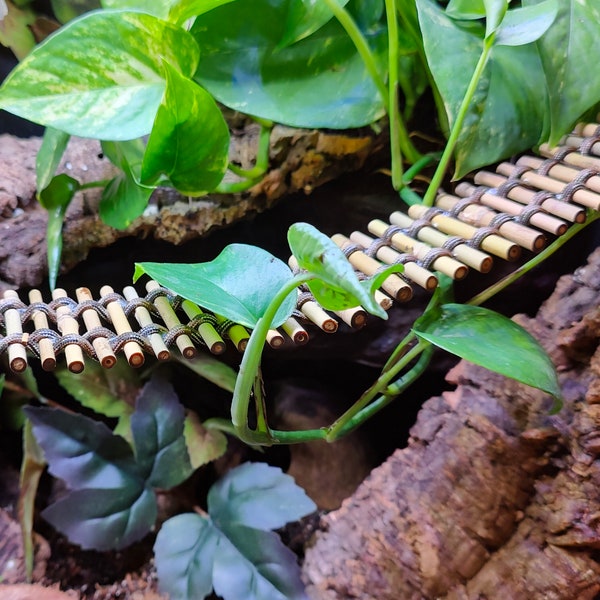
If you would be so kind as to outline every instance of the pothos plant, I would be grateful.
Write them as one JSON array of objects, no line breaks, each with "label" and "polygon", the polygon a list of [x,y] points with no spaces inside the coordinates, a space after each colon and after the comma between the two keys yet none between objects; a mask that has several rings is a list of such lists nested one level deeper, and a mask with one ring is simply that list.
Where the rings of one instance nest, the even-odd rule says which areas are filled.
[{"label": "pothos plant", "polygon": [[[11,46],[22,60],[0,88],[0,108],[47,126],[38,161],[38,198],[51,214],[48,231],[50,279],[53,286],[59,267],[62,221],[69,202],[82,185],[65,174],[53,177],[70,135],[101,139],[104,153],[121,171],[112,181],[86,183],[104,187],[99,210],[102,220],[117,228],[127,227],[144,209],[155,187],[168,184],[188,196],[245,189],[260,180],[268,166],[269,132],[273,122],[299,127],[346,129],[373,124],[387,113],[389,119],[393,183],[407,203],[420,201],[407,185],[416,172],[435,157],[421,155],[408,134],[408,126],[422,94],[430,88],[437,105],[437,118],[449,141],[423,202],[430,205],[454,154],[457,176],[544,141],[556,142],[578,117],[600,100],[600,83],[589,77],[600,38],[598,7],[592,1],[524,0],[451,0],[446,6],[433,0],[193,0],[54,0],[56,16],[68,22],[35,48],[28,25],[32,19],[27,1],[0,0],[0,42]],[[244,113],[259,121],[261,130],[256,166],[248,171],[228,161],[229,133],[220,104]],[[234,183],[223,182],[228,169],[240,178]],[[73,16],[100,5],[101,9]],[[403,173],[403,163],[414,165]]]},{"label": "pothos plant", "polygon": [[[348,128],[372,123],[387,112],[390,121],[393,182],[407,202],[419,201],[405,186],[423,161],[407,133],[406,121],[423,91],[431,86],[449,141],[423,202],[430,205],[453,155],[457,175],[547,139],[555,142],[574,120],[600,100],[600,84],[585,75],[593,68],[591,47],[599,45],[597,7],[586,1],[526,0],[513,9],[506,0],[458,0],[443,6],[431,0],[362,2],[290,0],[126,1],[104,0],[102,9],[71,21],[27,56],[0,89],[0,107],[48,126],[39,157],[38,184],[40,201],[53,212],[55,266],[62,215],[80,183],[55,171],[70,134],[102,139],[103,150],[123,172],[105,186],[100,213],[107,222],[123,227],[142,211],[154,187],[168,184],[191,196],[218,188],[228,167],[252,184],[265,171],[270,121],[305,127]],[[295,276],[284,263],[257,247],[230,245],[213,262],[196,265],[138,264],[136,278],[146,273],[180,295],[253,330],[232,389],[231,419],[209,418],[198,431],[217,437],[224,431],[256,446],[324,439],[332,441],[349,432],[399,395],[424,372],[436,346],[547,392],[559,407],[560,391],[552,364],[535,340],[513,322],[477,305],[542,259],[585,225],[573,226],[567,235],[516,273],[463,306],[452,302],[450,282],[444,279],[426,311],[394,351],[376,382],[332,425],[311,431],[278,431],[269,426],[259,367],[268,330],[283,323],[295,306],[296,287],[305,283],[324,308],[335,310],[358,305],[385,319],[372,293],[385,276],[403,267],[392,267],[371,281],[361,282],[334,243],[307,224],[296,224],[289,230],[289,245],[301,269]],[[120,419],[115,431],[89,418],[46,407],[27,409],[25,467],[30,482],[44,463],[39,443],[53,472],[72,488],[68,496],[46,509],[46,517],[78,543],[99,548],[122,547],[151,530],[156,512],[155,490],[176,486],[195,469],[190,420],[164,383],[152,379],[131,410],[96,405],[100,413]],[[298,576],[283,575],[295,564],[268,530],[311,511],[314,505],[282,474],[247,465],[210,491],[207,511],[176,517],[164,525],[155,545],[161,585],[175,598],[202,598],[213,588],[226,598],[300,598],[303,594]],[[227,163],[229,133],[216,100],[258,118],[262,129],[259,165],[249,173]],[[281,494],[296,499],[290,511],[276,512]],[[268,492],[258,493],[253,485],[266,479]],[[258,495],[268,500],[262,512],[255,501]],[[570,53],[564,58],[562,40],[569,40]],[[414,166],[403,174],[404,159]]]}]

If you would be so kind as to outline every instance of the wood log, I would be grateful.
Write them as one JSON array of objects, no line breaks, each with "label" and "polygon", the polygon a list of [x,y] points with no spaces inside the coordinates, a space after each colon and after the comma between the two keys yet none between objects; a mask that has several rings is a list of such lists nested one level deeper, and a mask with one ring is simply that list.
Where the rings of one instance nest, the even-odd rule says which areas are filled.
[{"label": "wood log", "polygon": [[315,540],[308,546],[302,572],[312,600],[370,599],[391,600],[510,598],[594,599],[600,591],[600,565],[597,560],[600,536],[597,519],[600,509],[600,383],[600,312],[597,305],[600,286],[600,249],[595,250],[586,266],[560,280],[554,293],[541,308],[536,318],[516,317],[544,346],[557,366],[566,406],[557,415],[549,416],[550,399],[541,392],[462,361],[447,377],[458,388],[425,402],[406,448],[398,450],[369,476],[340,509],[325,516]]}]

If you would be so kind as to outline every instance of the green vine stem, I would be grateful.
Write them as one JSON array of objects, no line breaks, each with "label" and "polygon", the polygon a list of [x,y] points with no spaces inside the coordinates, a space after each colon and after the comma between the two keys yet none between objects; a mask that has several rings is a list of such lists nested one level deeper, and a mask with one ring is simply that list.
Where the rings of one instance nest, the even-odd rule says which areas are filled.
[{"label": "green vine stem", "polygon": [[470,81],[460,106],[455,120],[452,126],[448,140],[437,168],[423,199],[424,206],[432,206],[434,202],[437,192],[441,185],[447,170],[459,138],[462,129],[463,123],[468,113],[472,99],[474,95],[490,55],[494,43],[495,35],[492,34],[484,40],[484,47]]}]

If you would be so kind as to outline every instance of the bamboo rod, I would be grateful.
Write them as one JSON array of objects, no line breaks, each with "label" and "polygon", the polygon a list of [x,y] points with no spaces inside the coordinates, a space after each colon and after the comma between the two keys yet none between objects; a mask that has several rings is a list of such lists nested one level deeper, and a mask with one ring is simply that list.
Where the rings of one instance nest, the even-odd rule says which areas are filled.
[{"label": "bamboo rod", "polygon": [[267,334],[267,342],[271,347],[275,349],[279,348],[283,346],[285,342],[284,338],[279,331],[275,329],[270,329]]},{"label": "bamboo rod", "polygon": [[[412,289],[409,284],[396,275],[391,273],[382,283],[381,288],[391,296],[400,302],[406,302],[412,298]],[[349,262],[358,270],[368,276],[372,276],[381,268],[382,264],[376,260],[368,256],[362,251],[358,250],[351,253],[348,258]],[[355,245],[345,236],[341,234],[334,234],[331,239],[343,250]]]},{"label": "bamboo rod", "polygon": [[[239,352],[244,352],[248,343],[250,335],[246,329],[242,325],[234,324],[227,328],[226,333]],[[219,324],[225,323],[228,319],[220,315],[215,315]]]},{"label": "bamboo rod", "polygon": [[[96,353],[98,360],[103,368],[111,369],[116,363],[117,359],[106,337],[97,337],[92,341],[92,345]],[[103,326],[95,309],[91,307],[83,310],[82,315],[86,328],[88,332]],[[88,288],[82,287],[76,289],[76,297],[79,302],[93,300],[92,294]]]},{"label": "bamboo rod", "polygon": [[[585,210],[568,202],[564,202],[554,198],[548,198],[540,204],[547,212],[561,219],[567,220],[574,223],[580,223],[584,222],[586,217]],[[498,165],[496,174],[483,171],[480,177],[478,172],[475,178],[476,183],[497,187],[506,182],[515,168],[513,164],[504,162]],[[537,192],[525,188],[520,185],[511,189],[508,193],[508,197],[517,201],[523,204],[529,204],[533,202]],[[527,178],[527,172],[518,179],[528,184],[527,179],[531,180],[531,177]],[[540,189],[553,193],[552,191],[542,187]]]},{"label": "bamboo rod", "polygon": [[[489,252],[506,260],[514,260],[520,256],[520,249],[518,245],[496,234],[490,234],[482,240],[480,246],[482,250]],[[473,238],[477,233],[479,229],[451,217],[444,215],[436,215],[428,220],[436,227],[446,233],[459,236],[468,239]],[[424,218],[429,208],[424,206],[414,205],[409,208],[409,216],[413,218]]]},{"label": "bamboo rod", "polygon": [[[408,261],[403,264],[404,268],[403,275],[410,279],[418,285],[429,291],[431,291],[437,287],[438,283],[438,279],[434,274],[420,266],[414,261]],[[398,252],[389,246],[381,246],[376,253],[376,257],[384,263],[391,265],[401,262],[402,254]],[[377,239],[355,230],[350,236],[350,240],[366,249]]]},{"label": "bamboo rod", "polygon": [[[465,239],[464,243],[459,244],[450,250],[453,256],[462,263],[481,272],[486,273],[491,270],[493,263],[493,259],[487,254],[478,249],[468,246]],[[444,247],[450,237],[444,233],[434,228],[434,227],[421,227],[417,234],[417,238],[435,247]],[[397,211],[390,215],[390,222],[393,224],[403,228],[408,228],[414,223],[413,219],[403,213]]]},{"label": "bamboo rod", "polygon": [[302,303],[300,309],[304,316],[326,333],[335,333],[338,328],[338,322],[330,316],[316,301],[309,300]]},{"label": "bamboo rod", "polygon": [[[576,151],[572,151],[561,158],[562,162],[581,168],[592,168],[600,171],[600,158],[588,155],[583,155]],[[562,149],[558,147],[551,147],[547,144],[541,144],[539,148],[540,154],[548,158],[552,158]]]},{"label": "bamboo rod", "polygon": [[[174,329],[183,325],[177,316],[166,296],[157,296],[153,302],[168,329]],[[175,342],[181,353],[185,358],[190,359],[196,356],[197,351],[190,337],[186,334],[182,334],[177,337]],[[160,289],[160,284],[153,280],[146,282],[146,290],[149,292]]]},{"label": "bamboo rod", "polygon": [[[51,371],[55,369],[57,361],[53,346],[52,338],[48,338],[44,337],[39,340],[39,344],[40,360],[42,368],[46,371]],[[45,312],[36,309],[33,313],[33,319],[35,330],[50,328]],[[30,303],[34,304],[44,302],[40,291],[36,289],[32,289],[28,295]]]},{"label": "bamboo rod", "polygon": [[[518,244],[522,247],[532,251],[539,251],[545,246],[545,236],[538,231],[513,221],[507,221],[506,223],[502,223],[498,228],[499,233],[504,237]],[[482,204],[476,203],[467,205],[457,216],[460,220],[477,227],[488,226],[498,214],[492,209]],[[450,194],[439,194],[436,200],[436,206],[444,210],[451,211],[461,199]]]},{"label": "bamboo rod", "polygon": [[[166,361],[170,359],[171,354],[162,337],[159,333],[155,333],[148,335],[148,341],[152,348],[155,357],[160,361]],[[143,306],[138,306],[134,311],[134,316],[142,328],[155,325],[150,312]],[[136,289],[132,286],[126,286],[123,290],[124,296],[129,302],[140,298]]]},{"label": "bamboo rod", "polygon": [[[483,204],[497,211],[513,215],[518,217],[523,212],[523,205],[503,197],[498,196],[491,192],[485,192],[479,197],[479,201]],[[567,224],[559,219],[542,211],[532,214],[529,221],[532,225],[542,230],[558,236],[564,234],[567,228]],[[466,182],[462,182],[455,187],[456,194],[462,197],[471,197],[476,191],[476,187]]]},{"label": "bamboo rod", "polygon": [[[367,318],[367,314],[363,307],[355,307],[338,311],[331,311],[349,326],[355,329],[361,328],[366,324]],[[299,270],[299,266],[296,259],[293,255],[288,258],[288,264],[294,272]],[[310,290],[310,286],[306,285],[306,288]]]},{"label": "bamboo rod", "polygon": [[[423,261],[434,248],[422,242],[419,242],[402,233],[398,232],[393,234],[390,239],[393,246],[401,251],[415,255],[419,260]],[[466,266],[450,256],[440,256],[433,261],[431,265],[432,269],[440,272],[456,280],[461,280],[467,275],[468,269]],[[383,237],[390,225],[379,219],[374,219],[368,225],[369,232],[379,237]]]},{"label": "bamboo rod", "polygon": [[290,317],[280,326],[286,334],[292,339],[294,343],[298,345],[302,345],[308,342],[309,338],[308,332],[300,325],[297,320],[292,317]]},{"label": "bamboo rod", "polygon": [[[57,307],[56,311],[57,317],[57,326],[60,332],[64,336],[73,334],[79,336],[79,324],[76,319],[72,316],[69,306],[63,305]],[[67,367],[70,371],[77,374],[83,371],[85,366],[83,354],[81,347],[75,343],[71,343],[66,345],[64,350]],[[55,288],[52,293],[53,300],[58,300],[67,296],[66,290],[59,288]]]},{"label": "bamboo rod", "polygon": [[[7,336],[14,334],[21,334],[22,339],[22,343],[13,343],[8,346],[8,359],[11,370],[16,373],[20,373],[26,370],[27,366],[27,353],[25,345],[27,341],[28,337],[23,331],[20,315],[18,310],[14,308],[9,308],[4,315],[6,332]],[[6,299],[20,300],[17,292],[13,290],[6,290],[3,297]]]},{"label": "bamboo rod", "polygon": [[[564,139],[564,145],[579,148],[587,137],[592,137],[585,135],[577,135],[577,131],[575,134],[569,135]],[[589,148],[588,152],[593,155],[600,156],[600,142],[595,141]]]},{"label": "bamboo rod", "polygon": [[[196,329],[206,344],[211,353],[217,355],[223,354],[226,350],[226,344],[214,327],[210,322],[203,322]],[[205,313],[200,308],[200,307],[188,300],[183,300],[182,307],[187,316],[192,319],[198,316],[205,316]]]},{"label": "bamboo rod", "polygon": [[[114,300],[107,303],[106,307],[115,330],[118,335],[126,333],[133,332],[121,305],[118,301]],[[128,362],[133,367],[140,367],[145,361],[143,350],[137,342],[132,340],[125,343],[123,349]],[[101,297],[114,293],[113,288],[105,284],[100,290]]]},{"label": "bamboo rod", "polygon": [[599,124],[597,123],[582,123],[577,124],[574,129],[572,133],[585,137],[591,137],[595,136],[598,130]]},{"label": "bamboo rod", "polygon": [[[530,171],[524,174],[521,178],[528,183],[541,189],[545,189],[554,193],[562,193],[568,183],[572,182],[581,172],[580,170],[560,164],[556,164],[548,169],[548,176],[544,176],[534,172]],[[579,189],[574,192],[572,196],[574,201],[582,205],[595,210],[600,210],[600,189],[600,176],[593,175],[586,179],[585,185],[587,189]],[[544,160],[536,157],[528,156],[523,156],[517,160],[517,165],[522,166],[526,166],[532,169],[538,169],[543,165]]]}]

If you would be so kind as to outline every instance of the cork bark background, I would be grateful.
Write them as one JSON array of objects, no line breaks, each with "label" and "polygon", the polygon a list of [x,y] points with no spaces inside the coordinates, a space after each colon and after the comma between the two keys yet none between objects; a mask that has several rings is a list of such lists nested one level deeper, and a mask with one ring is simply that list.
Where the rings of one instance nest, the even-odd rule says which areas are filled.
[{"label": "cork bark background", "polygon": [[517,315],[516,319],[546,347],[558,369],[566,406],[556,415],[548,415],[551,400],[542,393],[463,361],[447,375],[457,389],[425,402],[406,448],[397,451],[372,473],[340,509],[323,517],[320,531],[307,549],[303,570],[311,600],[417,600],[424,599],[469,600],[594,599],[600,592],[600,377],[600,249],[595,250],[586,266],[561,279],[554,293],[541,308],[535,319]]}]

